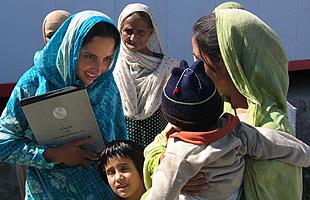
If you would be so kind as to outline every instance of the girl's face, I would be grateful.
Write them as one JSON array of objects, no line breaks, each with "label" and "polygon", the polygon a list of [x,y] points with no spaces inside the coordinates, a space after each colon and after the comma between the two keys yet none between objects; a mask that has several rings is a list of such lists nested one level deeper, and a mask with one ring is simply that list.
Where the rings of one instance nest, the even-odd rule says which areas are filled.
[{"label": "girl's face", "polygon": [[143,181],[140,176],[138,171],[135,166],[132,160],[123,157],[117,156],[119,157],[112,158],[108,161],[105,167],[107,177],[109,185],[115,194],[122,198],[131,199],[140,199],[141,195],[145,192]]},{"label": "girl's face", "polygon": [[77,76],[85,85],[89,85],[95,80],[103,73],[107,71],[109,67],[113,60],[115,42],[114,38],[110,37],[105,37],[95,36],[92,41],[84,45],[81,49],[77,66],[76,71]]},{"label": "girl's face", "polygon": [[136,51],[143,53],[147,52],[147,43],[151,36],[153,32],[153,28],[150,28],[149,26],[143,19],[136,15],[132,15],[128,17],[123,21],[123,25],[121,30],[121,34],[122,40],[128,49]]},{"label": "girl's face", "polygon": [[234,85],[223,62],[221,61],[217,64],[216,64],[211,60],[209,56],[200,52],[199,47],[194,37],[192,37],[192,41],[193,55],[195,60],[199,59],[203,61],[206,74],[209,76],[214,83],[216,87],[219,92],[220,93],[227,96],[230,96],[231,87],[234,87]]}]

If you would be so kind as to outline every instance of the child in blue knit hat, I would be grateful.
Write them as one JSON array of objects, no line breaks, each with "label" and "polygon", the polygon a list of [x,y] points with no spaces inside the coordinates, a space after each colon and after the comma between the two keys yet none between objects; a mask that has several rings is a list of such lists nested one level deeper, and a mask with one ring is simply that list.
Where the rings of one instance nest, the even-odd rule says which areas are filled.
[{"label": "child in blue knit hat", "polygon": [[163,91],[161,108],[164,116],[170,123],[164,131],[168,141],[165,153],[160,163],[153,176],[152,185],[144,199],[195,199],[180,192],[188,180],[199,172],[203,172],[208,182],[208,186],[206,190],[201,192],[200,198],[211,200],[235,200],[240,199],[245,163],[244,155],[247,155],[255,159],[276,159],[289,164],[305,167],[310,166],[310,147],[294,137],[283,132],[265,128],[255,128],[245,123],[239,121],[236,116],[226,113],[222,114],[223,110],[223,101],[214,84],[211,80],[205,73],[202,60],[195,62],[190,68],[186,61],[182,61],[180,67],[172,69],[172,73]]}]

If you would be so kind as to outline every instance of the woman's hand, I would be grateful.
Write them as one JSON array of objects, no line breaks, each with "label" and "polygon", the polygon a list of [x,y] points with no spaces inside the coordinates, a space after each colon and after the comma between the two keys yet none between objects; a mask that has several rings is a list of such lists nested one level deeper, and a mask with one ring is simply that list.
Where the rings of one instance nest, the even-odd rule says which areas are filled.
[{"label": "woman's hand", "polygon": [[208,184],[206,179],[205,178],[204,174],[201,172],[199,172],[187,182],[185,186],[183,187],[182,192],[183,193],[192,196],[198,196],[202,193],[200,192],[206,189]]},{"label": "woman's hand", "polygon": [[47,148],[44,152],[43,154],[46,159],[47,160],[56,164],[64,163],[65,164],[73,166],[79,165],[83,165],[88,166],[92,160],[96,160],[99,158],[96,154],[85,151],[79,147],[81,146],[80,145],[86,144],[90,142],[90,138],[82,138],[71,142],[69,142],[60,146],[53,148]]}]

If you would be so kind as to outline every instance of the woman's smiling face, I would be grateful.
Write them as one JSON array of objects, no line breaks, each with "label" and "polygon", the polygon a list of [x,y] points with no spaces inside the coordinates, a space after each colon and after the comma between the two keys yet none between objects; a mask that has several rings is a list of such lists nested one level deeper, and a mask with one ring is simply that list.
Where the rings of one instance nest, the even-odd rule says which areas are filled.
[{"label": "woman's smiling face", "polygon": [[79,80],[81,80],[85,85],[89,85],[95,80],[103,73],[107,71],[109,67],[113,60],[114,52],[115,42],[114,38],[110,37],[105,37],[95,36],[92,41],[84,45],[81,49],[79,59],[76,70],[76,74]]}]

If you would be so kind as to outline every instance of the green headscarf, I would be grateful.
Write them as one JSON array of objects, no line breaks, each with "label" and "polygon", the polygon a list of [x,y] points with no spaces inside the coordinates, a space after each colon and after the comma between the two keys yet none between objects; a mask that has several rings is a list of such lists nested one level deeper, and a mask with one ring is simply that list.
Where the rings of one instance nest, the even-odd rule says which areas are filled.
[{"label": "green headscarf", "polygon": [[[224,9],[215,11],[217,32],[218,40],[223,61],[234,84],[240,93],[247,98],[248,107],[247,114],[245,121],[250,124],[257,127],[264,127],[287,132],[292,134],[293,132],[287,116],[287,105],[286,103],[289,80],[288,75],[288,61],[280,41],[276,33],[267,25],[261,20],[250,12],[239,9]],[[247,159],[244,185],[246,198],[251,200],[256,199],[279,199],[284,200],[301,199],[301,169],[297,167],[292,166],[276,161],[255,161]],[[227,112],[232,112],[232,107],[230,102],[226,101],[224,110]],[[290,185],[289,188],[284,186]]]},{"label": "green headscarf", "polygon": [[216,21],[218,40],[222,57],[232,81],[240,93],[247,98],[248,104],[248,109],[246,122],[255,126],[265,127],[292,133],[292,130],[287,115],[287,94],[289,81],[288,72],[288,61],[282,46],[276,33],[268,26],[256,16],[244,10],[234,9],[216,10]]}]

